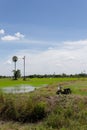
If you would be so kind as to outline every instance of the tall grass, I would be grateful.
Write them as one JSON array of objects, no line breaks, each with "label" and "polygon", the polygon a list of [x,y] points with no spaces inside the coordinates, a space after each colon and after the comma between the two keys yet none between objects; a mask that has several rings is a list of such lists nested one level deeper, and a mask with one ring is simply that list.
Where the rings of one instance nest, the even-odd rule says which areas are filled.
[{"label": "tall grass", "polygon": [[[39,130],[43,129],[44,130],[46,129],[51,130],[71,130],[75,129],[76,130],[86,130],[87,126],[87,97],[83,97],[71,95],[67,96],[69,95],[50,96],[44,95],[33,95],[32,92],[29,96],[28,94],[26,95],[22,94],[18,95],[14,95],[0,94],[0,119],[4,120],[5,121],[15,121],[23,123],[26,122],[31,123],[42,122],[42,124],[37,126],[36,127],[35,129]],[[33,130],[33,126],[32,129]]]},{"label": "tall grass", "polygon": [[22,122],[35,122],[43,119],[46,115],[45,106],[45,101],[44,103],[41,101],[36,101],[32,98],[30,96],[28,97],[29,96],[23,97],[22,95],[20,96],[16,95],[18,96],[8,95],[10,96],[1,94],[0,97],[0,118],[4,120],[12,120]]},{"label": "tall grass", "polygon": [[46,125],[53,128],[53,129],[64,130],[86,130],[87,128],[87,103],[86,105],[87,101],[86,102],[87,98],[84,100],[78,97],[74,97],[74,100],[73,98],[69,99],[65,99],[65,97],[61,97],[64,98],[62,104],[59,100],[56,106],[49,116],[48,117],[46,123]]}]

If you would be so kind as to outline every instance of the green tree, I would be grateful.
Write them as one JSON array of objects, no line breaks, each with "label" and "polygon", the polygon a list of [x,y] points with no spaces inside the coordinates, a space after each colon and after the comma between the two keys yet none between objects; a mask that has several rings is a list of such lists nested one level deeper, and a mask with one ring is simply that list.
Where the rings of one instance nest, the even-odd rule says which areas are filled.
[{"label": "green tree", "polygon": [[16,72],[17,79],[18,78],[22,77],[21,76],[21,71],[18,69]]},{"label": "green tree", "polygon": [[14,76],[15,81],[16,80],[21,77],[21,72],[18,68],[18,70],[14,71],[16,70],[13,70]]}]

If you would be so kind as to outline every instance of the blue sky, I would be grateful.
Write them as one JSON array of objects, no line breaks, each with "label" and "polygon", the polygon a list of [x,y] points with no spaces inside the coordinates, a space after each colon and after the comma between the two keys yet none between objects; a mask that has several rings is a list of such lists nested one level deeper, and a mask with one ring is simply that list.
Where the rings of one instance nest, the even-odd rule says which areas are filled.
[{"label": "blue sky", "polygon": [[17,64],[18,68],[22,70],[23,67],[22,62],[23,62],[21,57],[26,56],[26,74],[35,74],[54,73],[54,72],[59,74],[64,73],[79,73],[85,71],[87,72],[86,58],[87,54],[86,55],[87,41],[87,0],[0,0],[0,61],[0,75],[10,75],[12,74],[11,70],[12,70],[14,66],[12,62],[12,56],[16,55],[20,58]]}]

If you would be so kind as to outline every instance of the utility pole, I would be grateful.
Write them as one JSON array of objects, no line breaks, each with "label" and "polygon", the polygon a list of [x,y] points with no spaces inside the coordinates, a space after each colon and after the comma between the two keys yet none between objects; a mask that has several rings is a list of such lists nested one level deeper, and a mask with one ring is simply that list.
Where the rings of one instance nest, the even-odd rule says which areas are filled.
[{"label": "utility pole", "polygon": [[24,66],[24,75],[23,80],[26,80],[25,75],[25,56],[23,57],[24,63],[23,62]]}]

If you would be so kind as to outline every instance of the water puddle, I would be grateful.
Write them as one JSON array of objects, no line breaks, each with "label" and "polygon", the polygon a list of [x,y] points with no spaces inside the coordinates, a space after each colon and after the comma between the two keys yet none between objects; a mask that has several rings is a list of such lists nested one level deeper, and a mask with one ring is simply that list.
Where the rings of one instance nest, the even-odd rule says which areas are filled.
[{"label": "water puddle", "polygon": [[31,86],[21,85],[22,86],[9,87],[5,87],[0,90],[3,91],[5,93],[14,93],[12,94],[19,93],[26,93],[31,92],[35,90],[35,87]]}]

